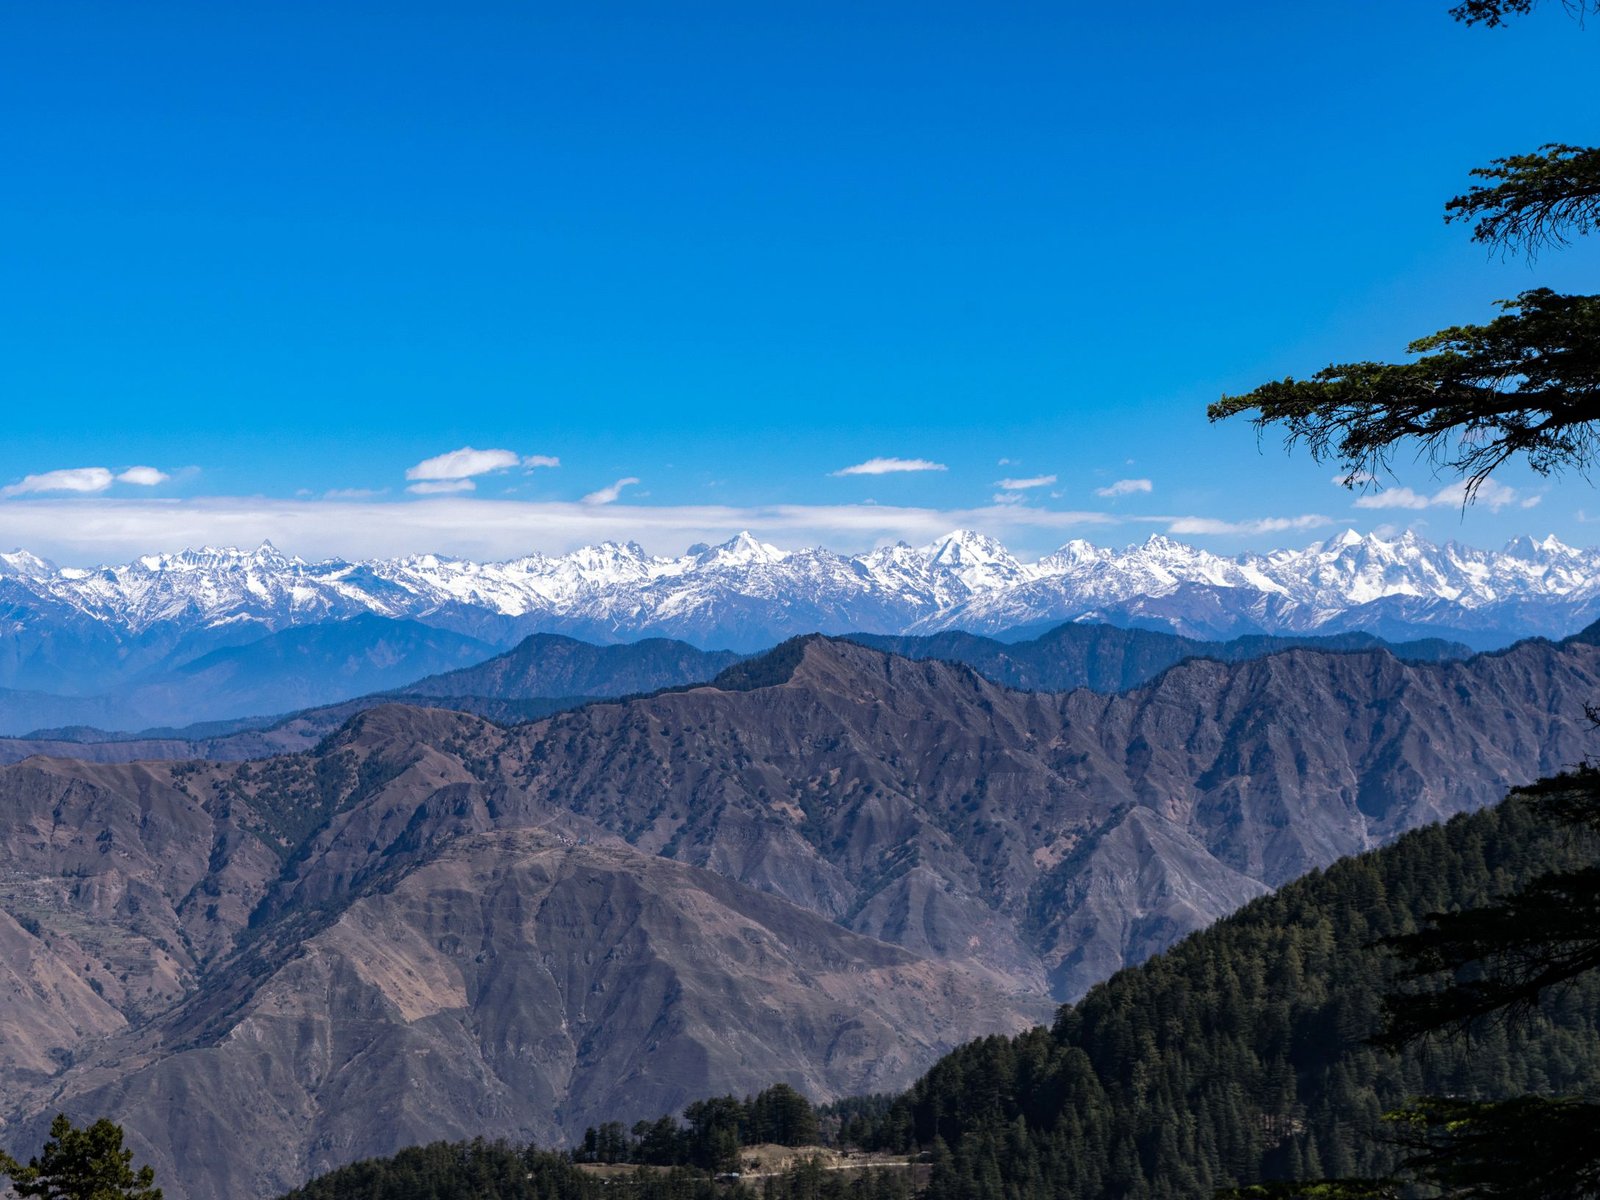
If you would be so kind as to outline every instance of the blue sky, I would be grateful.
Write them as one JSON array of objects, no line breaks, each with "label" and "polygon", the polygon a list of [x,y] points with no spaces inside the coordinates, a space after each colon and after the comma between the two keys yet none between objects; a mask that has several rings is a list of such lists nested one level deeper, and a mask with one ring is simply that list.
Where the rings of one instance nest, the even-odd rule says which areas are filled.
[{"label": "blue sky", "polygon": [[[1600,27],[1579,28],[1555,4],[1502,30],[1462,29],[1445,2],[850,5],[437,3],[53,3],[0,5],[0,219],[0,541],[82,563],[195,542],[274,540],[304,554],[440,551],[497,556],[628,535],[663,553],[747,525],[774,542],[854,549],[959,523],[983,527],[1032,554],[1076,535],[1118,544],[1168,530],[1221,550],[1303,543],[1346,526],[1407,528],[1484,545],[1527,531],[1589,544],[1600,499],[1584,479],[1504,475],[1505,493],[1465,514],[1424,467],[1402,470],[1396,506],[1356,508],[1329,468],[1258,443],[1247,425],[1208,426],[1204,405],[1224,391],[1354,358],[1395,356],[1412,336],[1490,314],[1490,302],[1532,285],[1596,291],[1600,246],[1587,243],[1529,264],[1488,255],[1440,217],[1472,166],[1552,140],[1591,142],[1600,123]],[[873,459],[921,461],[930,469],[844,474]]]}]

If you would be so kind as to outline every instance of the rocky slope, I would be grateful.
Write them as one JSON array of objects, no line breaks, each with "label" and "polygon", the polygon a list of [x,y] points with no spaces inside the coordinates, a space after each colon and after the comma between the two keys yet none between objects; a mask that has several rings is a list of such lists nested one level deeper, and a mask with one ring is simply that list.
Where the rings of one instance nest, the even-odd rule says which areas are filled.
[{"label": "rocky slope", "polygon": [[687,1096],[788,1080],[818,1096],[904,1084],[943,1047],[987,1030],[1010,1029],[1287,879],[1436,817],[1480,806],[1589,750],[1582,706],[1600,687],[1600,646],[1535,642],[1457,663],[1404,663],[1384,653],[1288,652],[1241,664],[1191,659],[1128,695],[1008,692],[961,665],[899,658],[850,643],[809,637],[727,670],[714,684],[595,705],[510,730],[458,713],[386,705],[361,714],[314,752],[247,763],[98,765],[37,759],[0,770],[0,934],[8,974],[0,978],[0,1065],[11,1105],[3,1141],[20,1147],[55,1110],[114,1115],[158,1166],[184,1164],[178,1198],[269,1194],[315,1169],[430,1137],[485,1132],[552,1140],[602,1116],[628,1120],[669,1110]]},{"label": "rocky slope", "polygon": [[[1600,651],[1586,642],[1532,643],[1458,663],[1410,664],[1381,653],[1289,652],[1242,664],[1190,659],[1129,694],[1018,694],[951,663],[909,661],[848,643],[811,638],[729,670],[716,687],[564,712],[523,734],[539,738],[518,786],[607,826],[643,848],[729,873],[869,933],[938,954],[967,952],[994,969],[1070,997],[1124,962],[1271,886],[1420,823],[1495,800],[1506,788],[1580,759],[1588,750],[1582,707],[1600,682]],[[1079,918],[1106,897],[1084,883],[1099,876],[1116,883],[1115,922]]]},{"label": "rocky slope", "polygon": [[1022,1028],[1048,1006],[958,962],[942,962],[857,934],[767,892],[645,852],[500,780],[529,749],[471,716],[388,707],[362,715],[320,753],[247,765],[103,766],[38,759],[0,773],[0,809],[8,821],[0,862],[0,926],[11,985],[0,999],[0,1065],[13,1118],[4,1141],[25,1142],[47,1107],[117,1113],[168,1178],[187,1179],[190,1195],[269,1195],[318,1168],[449,1129],[555,1141],[601,1116],[653,1114],[717,1087],[754,1088],[783,1077],[817,1095],[901,1085],[940,1051],[986,1030]]}]

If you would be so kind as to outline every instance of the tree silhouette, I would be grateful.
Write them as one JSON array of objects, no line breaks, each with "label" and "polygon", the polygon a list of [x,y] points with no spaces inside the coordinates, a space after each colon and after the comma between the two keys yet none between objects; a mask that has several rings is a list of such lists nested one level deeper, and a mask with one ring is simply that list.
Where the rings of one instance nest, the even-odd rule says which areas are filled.
[{"label": "tree silhouette", "polygon": [[[1252,412],[1256,429],[1282,428],[1287,448],[1303,443],[1316,460],[1333,459],[1344,469],[1348,486],[1371,486],[1402,446],[1466,478],[1468,501],[1494,470],[1516,457],[1543,473],[1595,464],[1600,440],[1600,296],[1566,295],[1534,288],[1500,304],[1504,314],[1486,323],[1455,326],[1412,341],[1405,349],[1417,359],[1399,363],[1360,362],[1329,365],[1304,381],[1286,377],[1239,395],[1225,395],[1208,409],[1213,422]],[[1445,220],[1474,222],[1473,239],[1508,252],[1536,253],[1600,229],[1600,149],[1551,142],[1534,152],[1504,157],[1472,172],[1481,182],[1445,204]],[[1538,0],[1467,0],[1450,11],[1460,21],[1494,26],[1534,8]],[[1580,17],[1600,10],[1600,0],[1564,0],[1564,8]]]},{"label": "tree silhouette", "polygon": [[162,1191],[154,1185],[154,1170],[147,1165],[135,1170],[132,1166],[132,1151],[123,1148],[123,1129],[104,1117],[84,1128],[76,1128],[65,1114],[58,1114],[51,1124],[50,1137],[39,1154],[24,1166],[0,1153],[0,1174],[8,1174],[17,1197],[47,1200],[162,1200]]},{"label": "tree silhouette", "polygon": [[[1490,27],[1502,25],[1508,16],[1528,14],[1538,4],[1538,0],[1464,0],[1450,10],[1452,16],[1468,25],[1480,23]],[[1594,0],[1562,0],[1563,7],[1571,14],[1580,18],[1588,13],[1600,11],[1600,5]]]},{"label": "tree silhouette", "polygon": [[1256,427],[1284,426],[1287,444],[1304,443],[1315,459],[1334,458],[1345,468],[1347,484],[1367,483],[1386,468],[1396,447],[1410,443],[1435,462],[1467,477],[1469,497],[1488,476],[1512,457],[1522,457],[1539,473],[1594,464],[1600,451],[1600,296],[1568,296],[1537,288],[1501,304],[1505,314],[1485,324],[1453,327],[1410,343],[1408,351],[1423,356],[1411,362],[1334,364],[1303,381],[1291,378],[1264,384],[1245,395],[1225,397],[1208,410],[1213,421],[1254,410]]}]

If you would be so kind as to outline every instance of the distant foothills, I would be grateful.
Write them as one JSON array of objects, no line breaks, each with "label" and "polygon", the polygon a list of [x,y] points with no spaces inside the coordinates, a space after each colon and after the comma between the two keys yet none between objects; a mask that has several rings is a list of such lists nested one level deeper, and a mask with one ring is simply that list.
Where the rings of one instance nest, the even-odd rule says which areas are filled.
[{"label": "distant foothills", "polygon": [[[649,556],[636,544],[607,543],[566,554],[484,563],[426,555],[372,562],[305,562],[264,544],[256,550],[206,549],[145,556],[122,566],[62,569],[23,551],[0,555],[0,733],[74,726],[124,730],[282,714],[406,687],[421,678],[482,663],[534,634],[559,634],[602,645],[670,637],[696,650],[749,654],[806,632],[912,638],[965,631],[1016,644],[1067,622],[1157,631],[1192,639],[1366,635],[1397,643],[1441,639],[1469,650],[1496,649],[1528,636],[1564,637],[1600,619],[1600,551],[1519,537],[1498,552],[1348,532],[1302,549],[1223,557],[1161,537],[1116,551],[1075,540],[1036,562],[1023,563],[990,537],[959,530],[924,547],[892,546],[849,557],[820,549],[783,551],[747,534],[673,558]],[[685,671],[645,674],[638,690],[709,678],[732,661],[726,654]],[[1008,686],[1064,690],[1079,679],[1007,679]],[[485,712],[525,720],[549,709]]]}]

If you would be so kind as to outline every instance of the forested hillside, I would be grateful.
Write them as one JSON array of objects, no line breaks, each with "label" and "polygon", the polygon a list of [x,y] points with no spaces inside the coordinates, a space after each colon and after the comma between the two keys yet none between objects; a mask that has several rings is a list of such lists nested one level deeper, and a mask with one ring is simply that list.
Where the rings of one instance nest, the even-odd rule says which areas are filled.
[{"label": "forested hillside", "polygon": [[1136,968],[1123,971],[1062,1011],[1053,1028],[974,1042],[945,1057],[882,1118],[846,1131],[884,1147],[932,1146],[935,1152],[933,1200],[1117,1196],[1127,1200],[1210,1197],[1214,1189],[1267,1178],[1372,1176],[1393,1168],[1398,1151],[1381,1137],[1381,1113],[1421,1093],[1480,1099],[1523,1093],[1558,1095],[1594,1090],[1600,1079],[1600,979],[1583,979],[1519,1027],[1486,1029],[1469,1042],[1432,1043],[1396,1056],[1369,1044],[1397,967],[1378,939],[1414,930],[1424,915],[1478,904],[1547,872],[1593,859],[1594,844],[1538,818],[1535,801],[1516,797],[1495,808],[1409,834],[1394,845],[1313,873]]}]

